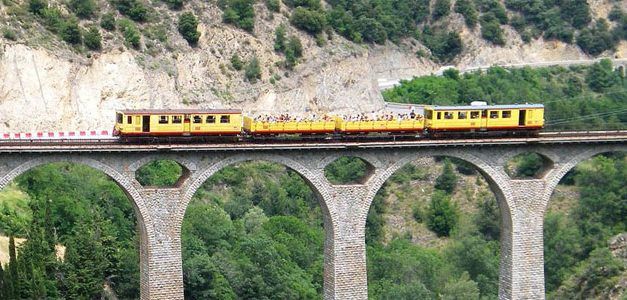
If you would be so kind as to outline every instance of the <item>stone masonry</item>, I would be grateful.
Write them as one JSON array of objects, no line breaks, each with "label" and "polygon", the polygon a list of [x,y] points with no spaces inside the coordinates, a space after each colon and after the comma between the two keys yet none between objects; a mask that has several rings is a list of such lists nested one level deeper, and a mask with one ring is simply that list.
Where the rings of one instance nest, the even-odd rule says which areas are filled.
[{"label": "stone masonry", "polygon": [[[325,242],[324,247],[324,299],[367,299],[367,285],[365,231],[366,218],[372,200],[385,181],[396,171],[409,162],[423,157],[446,156],[462,159],[474,165],[487,180],[498,201],[502,218],[499,299],[544,299],[543,224],[544,213],[553,190],[562,177],[579,162],[601,153],[627,150],[627,142],[609,143],[535,144],[511,145],[479,145],[451,147],[438,146],[409,148],[336,149],[314,150],[253,150],[158,152],[84,152],[0,153],[0,189],[17,176],[34,167],[52,162],[65,161],[87,165],[105,173],[120,185],[132,202],[136,213],[141,240],[140,251],[141,299],[183,299],[183,283],[181,249],[181,227],[186,208],[199,186],[215,173],[226,166],[249,160],[262,160],[283,164],[301,175],[317,195],[324,217]],[[184,169],[184,174],[176,186],[168,188],[143,187],[135,180],[135,170],[155,159],[169,159],[177,161]],[[363,183],[351,185],[332,185],[323,174],[325,166],[342,156],[359,157],[368,163],[371,171]],[[541,179],[513,180],[506,174],[504,164],[519,153],[536,152],[551,162]]]}]

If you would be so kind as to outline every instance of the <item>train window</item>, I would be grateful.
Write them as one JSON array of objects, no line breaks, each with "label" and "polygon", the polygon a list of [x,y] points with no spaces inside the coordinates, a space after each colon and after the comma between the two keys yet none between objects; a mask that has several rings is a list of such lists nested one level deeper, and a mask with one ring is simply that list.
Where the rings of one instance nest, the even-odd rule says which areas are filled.
[{"label": "train window", "polygon": [[132,116],[127,116],[127,124],[132,124],[133,123],[132,120]]},{"label": "train window", "polygon": [[481,114],[482,119],[483,118],[486,118],[487,116],[487,111],[485,110],[483,110]]},{"label": "train window", "polygon": [[210,123],[211,124],[216,123],[216,121],[215,116],[211,115],[209,116],[207,116],[206,121],[206,123]]},{"label": "train window", "polygon": [[467,119],[467,112],[458,112],[458,119]]},{"label": "train window", "polygon": [[178,115],[174,115],[173,117],[172,115],[172,123],[174,124],[178,124],[182,123],[182,116]]},{"label": "train window", "polygon": [[451,112],[444,112],[444,118],[447,119],[453,119],[453,113]]},{"label": "train window", "polygon": [[230,116],[228,115],[222,115],[220,118],[220,123],[224,124],[226,123],[230,123]]},{"label": "train window", "polygon": [[427,119],[431,120],[433,117],[433,111],[429,110],[427,110],[426,113],[426,119]]},{"label": "train window", "polygon": [[121,124],[123,121],[123,115],[121,113],[117,113],[116,116],[116,123],[117,123]]},{"label": "train window", "polygon": [[168,124],[169,118],[169,116],[159,116],[159,124]]},{"label": "train window", "polygon": [[437,112],[437,119],[441,119],[441,112]]},{"label": "train window", "polygon": [[472,111],[470,114],[470,118],[472,119],[476,119],[479,118],[479,112],[477,111]]},{"label": "train window", "polygon": [[202,118],[200,116],[196,115],[194,115],[193,118],[193,123],[197,124],[202,122]]},{"label": "train window", "polygon": [[511,118],[511,111],[503,111],[502,114],[502,118]]},{"label": "train window", "polygon": [[490,117],[491,119],[495,119],[498,118],[499,112],[497,111],[490,111]]}]

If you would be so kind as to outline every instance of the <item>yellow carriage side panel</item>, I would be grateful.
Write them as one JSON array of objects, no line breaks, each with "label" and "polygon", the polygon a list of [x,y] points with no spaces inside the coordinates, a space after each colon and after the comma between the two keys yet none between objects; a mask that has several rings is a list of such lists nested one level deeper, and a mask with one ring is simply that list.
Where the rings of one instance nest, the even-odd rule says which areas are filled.
[{"label": "yellow carriage side panel", "polygon": [[244,116],[244,130],[251,133],[258,134],[290,134],[299,133],[303,134],[324,133],[332,133],[335,129],[335,120],[327,121],[323,120],[317,121],[301,121],[271,122],[255,121],[252,117]]}]

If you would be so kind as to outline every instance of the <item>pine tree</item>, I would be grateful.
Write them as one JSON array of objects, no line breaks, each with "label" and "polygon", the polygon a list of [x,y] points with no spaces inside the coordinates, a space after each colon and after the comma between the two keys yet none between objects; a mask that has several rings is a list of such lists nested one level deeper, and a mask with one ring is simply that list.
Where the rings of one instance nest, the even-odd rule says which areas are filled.
[{"label": "pine tree", "polygon": [[2,265],[0,262],[0,299],[8,299],[8,297],[6,295],[6,288],[5,281],[4,270]]},{"label": "pine tree", "polygon": [[9,263],[8,265],[10,281],[9,282],[7,292],[8,290],[8,295],[7,299],[15,299],[19,298],[18,293],[20,290],[18,278],[18,268],[16,254],[16,250],[14,238],[12,234],[9,237]]},{"label": "pine tree", "polygon": [[67,242],[64,267],[66,279],[67,299],[90,298],[100,298],[106,266],[102,245],[95,235],[85,222],[80,222],[75,228],[74,234]]},{"label": "pine tree", "polygon": [[444,191],[448,194],[451,194],[454,190],[456,186],[458,180],[457,176],[453,171],[452,163],[446,158],[443,171],[441,175],[436,179],[435,188]]}]

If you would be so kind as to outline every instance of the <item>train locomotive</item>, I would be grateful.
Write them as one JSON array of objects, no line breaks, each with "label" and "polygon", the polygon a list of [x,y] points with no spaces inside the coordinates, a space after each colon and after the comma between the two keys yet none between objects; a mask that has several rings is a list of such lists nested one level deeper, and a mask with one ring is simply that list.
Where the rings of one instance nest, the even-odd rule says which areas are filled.
[{"label": "train locomotive", "polygon": [[282,137],[340,139],[378,136],[383,137],[399,137],[435,138],[451,136],[522,135],[536,135],[544,126],[544,105],[537,104],[488,105],[482,103],[466,106],[424,106],[424,115],[417,114],[412,111],[405,114],[364,114],[348,116],[292,117],[287,115],[254,117],[243,114],[240,109],[178,109],[166,110],[162,109],[122,110],[116,112],[116,121],[113,132],[117,136],[124,142],[178,138],[188,140],[205,140],[213,138],[233,137],[239,140],[273,138]]}]

